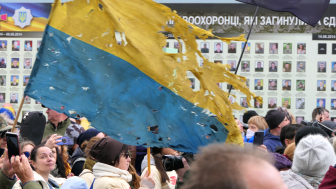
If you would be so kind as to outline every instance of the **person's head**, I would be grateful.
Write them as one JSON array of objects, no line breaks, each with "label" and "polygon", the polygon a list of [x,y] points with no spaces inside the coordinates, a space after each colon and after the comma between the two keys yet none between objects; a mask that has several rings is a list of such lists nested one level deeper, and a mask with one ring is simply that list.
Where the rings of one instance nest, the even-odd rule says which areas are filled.
[{"label": "person's head", "polygon": [[291,66],[290,65],[289,63],[286,63],[285,66],[287,69]]},{"label": "person's head", "polygon": [[1,44],[2,48],[5,48],[6,46],[5,42],[3,41]]},{"label": "person's head", "polygon": [[272,44],[272,45],[271,49],[274,50],[278,49],[277,48],[276,44]]},{"label": "person's head", "polygon": [[287,156],[290,161],[293,161],[294,152],[296,147],[295,144],[296,143],[292,143],[286,147],[283,155]]},{"label": "person's head", "polygon": [[[334,150],[332,146],[325,136],[318,134],[314,135],[310,134],[300,140],[300,142],[296,144],[296,148],[294,154],[292,169],[293,172],[314,177],[324,177],[330,166],[334,166],[336,163],[336,158]],[[296,132],[299,132],[302,128]]]},{"label": "person's head", "polygon": [[30,59],[26,58],[28,59],[25,59],[25,65],[26,67],[30,67]]},{"label": "person's head", "polygon": [[289,84],[289,80],[286,80],[285,82],[285,86],[288,86]]},{"label": "person's head", "polygon": [[97,136],[100,132],[97,130],[93,128],[91,128],[81,133],[78,137],[76,142],[81,149],[83,151],[84,151],[86,147],[89,140],[93,137]]},{"label": "person's head", "polygon": [[261,86],[261,80],[257,80],[257,86]]},{"label": "person's head", "polygon": [[60,122],[66,119],[67,117],[66,115],[62,113],[58,113],[58,112],[49,108],[48,108],[46,112],[48,116],[48,121],[53,122],[53,123]]},{"label": "person's head", "polygon": [[232,104],[234,101],[233,97],[230,96],[229,99]]},{"label": "person's head", "polygon": [[323,113],[324,119],[325,121],[330,120],[330,115],[328,110],[326,108],[325,111]]},{"label": "person's head", "polygon": [[179,49],[180,48],[180,44],[179,43],[175,43],[175,47]]},{"label": "person's head", "polygon": [[275,66],[275,63],[273,62],[272,61],[271,66],[274,70]]},{"label": "person's head", "polygon": [[333,83],[334,88],[336,88],[336,82]]},{"label": "person's head", "polygon": [[264,118],[260,116],[255,116],[251,117],[248,121],[248,129],[254,132],[256,132],[262,130],[266,130],[268,127],[267,122],[266,124],[265,118]]},{"label": "person's head", "polygon": [[30,155],[32,151],[35,146],[35,144],[31,141],[24,141],[20,143],[20,152],[22,153],[29,154],[29,159],[30,157]]},{"label": "person's head", "polygon": [[18,63],[17,59],[13,59],[13,66],[17,66]]},{"label": "person's head", "polygon": [[319,106],[322,107],[323,107],[324,103],[324,102],[321,98],[319,101]]},{"label": "person's head", "polygon": [[271,86],[274,87],[275,85],[275,81],[273,79],[271,82]]},{"label": "person's head", "polygon": [[[196,156],[196,161],[191,165],[189,181],[184,184],[184,189],[190,189],[201,188],[205,189],[209,188],[214,189],[219,189],[223,188],[228,189],[267,189],[272,188],[283,189],[287,189],[287,187],[282,180],[278,170],[273,165],[273,161],[269,154],[260,153],[256,150],[227,144],[211,144],[202,148]],[[204,182],[209,181],[211,182]]]},{"label": "person's head", "polygon": [[319,84],[320,87],[324,87],[324,82],[322,81],[320,81]]},{"label": "person's head", "polygon": [[27,48],[30,48],[31,46],[29,40],[27,43],[26,41]]},{"label": "person's head", "polygon": [[13,82],[16,82],[17,81],[17,77],[15,76],[13,76]]},{"label": "person's head", "polygon": [[280,136],[280,140],[283,146],[287,147],[290,144],[295,143],[295,139],[296,131],[302,127],[304,126],[300,124],[290,124],[285,126],[284,126],[281,131]]},{"label": "person's head", "polygon": [[327,121],[323,121],[322,124],[329,128],[328,130],[327,128],[321,127],[321,129],[327,133],[329,137],[332,137],[336,135],[331,131],[329,130],[330,129],[332,130],[335,132],[336,130],[336,123],[330,120],[325,120]]},{"label": "person's head", "polygon": [[243,67],[246,68],[248,67],[248,62],[243,62]]},{"label": "person's head", "polygon": [[15,41],[14,40],[13,45],[16,49],[18,47],[18,43],[19,42]]},{"label": "person's head", "polygon": [[314,109],[312,113],[312,119],[313,121],[317,120],[314,118],[318,117],[316,116],[322,114],[323,115],[326,110],[327,109],[325,109],[321,107],[318,107]]},{"label": "person's head", "polygon": [[239,119],[235,118],[235,120],[236,124],[239,129],[241,133],[244,132],[243,128],[243,124],[241,123]]},{"label": "person's head", "polygon": [[258,43],[257,46],[260,50],[262,48],[260,43]]},{"label": "person's head", "polygon": [[259,106],[260,104],[260,102],[256,100],[255,103],[256,106]]},{"label": "person's head", "polygon": [[269,110],[266,115],[265,118],[267,124],[270,129],[275,131],[279,134],[276,135],[280,136],[280,133],[283,127],[289,124],[290,122],[286,115],[282,112],[278,110]]},{"label": "person's head", "polygon": [[257,65],[258,68],[261,68],[261,62],[258,62]]},{"label": "person's head", "polygon": [[319,67],[320,69],[324,69],[325,66],[323,62],[321,62],[320,64],[319,62]]},{"label": "person's head", "polygon": [[221,45],[222,44],[218,43],[216,45],[216,50],[219,51],[221,50]]},{"label": "person's head", "polygon": [[16,99],[16,95],[14,94],[12,94],[11,98],[14,102]]},{"label": "person's head", "polygon": [[0,99],[2,100],[4,97],[2,93],[0,93]]},{"label": "person's head", "polygon": [[247,102],[246,98],[243,98],[243,103],[246,104],[247,104]]},{"label": "person's head", "polygon": [[3,57],[0,62],[2,65],[5,64],[5,59]]},{"label": "person's head", "polygon": [[204,48],[207,48],[207,44],[205,42],[203,45]]},{"label": "person's head", "polygon": [[336,106],[336,100],[335,98],[332,102],[334,106],[335,108]]},{"label": "person's head", "polygon": [[234,49],[234,44],[231,43],[230,45],[230,49]]},{"label": "person's head", "polygon": [[91,149],[89,153],[92,157],[96,159],[98,162],[113,166],[122,170],[128,170],[129,165],[131,160],[130,157],[128,150],[128,146],[119,142],[115,140],[110,137],[104,137],[94,144]]},{"label": "person's head", "polygon": [[243,114],[243,123],[246,123],[247,124],[250,119],[251,118],[255,116],[259,116],[258,115],[254,110],[250,110],[246,112]]},{"label": "person's head", "polygon": [[50,148],[43,145],[39,145],[35,147],[32,149],[30,157],[31,159],[31,164],[35,171],[40,174],[43,173],[49,173],[56,168],[55,167],[56,162],[55,157]]},{"label": "person's head", "polygon": [[299,49],[302,50],[303,50],[303,44],[299,44]]},{"label": "person's head", "polygon": [[288,50],[290,49],[290,45],[288,43],[286,46],[287,51]]}]

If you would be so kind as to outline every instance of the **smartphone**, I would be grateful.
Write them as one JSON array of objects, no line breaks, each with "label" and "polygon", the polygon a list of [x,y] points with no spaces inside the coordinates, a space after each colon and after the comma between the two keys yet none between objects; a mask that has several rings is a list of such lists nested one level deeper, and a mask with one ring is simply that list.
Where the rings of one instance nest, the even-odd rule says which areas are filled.
[{"label": "smartphone", "polygon": [[11,132],[7,132],[6,134],[7,146],[8,152],[8,156],[9,160],[10,160],[12,156],[19,156],[21,155],[19,145],[19,141],[18,134],[16,133]]},{"label": "smartphone", "polygon": [[264,132],[262,131],[257,131],[259,132],[255,132],[253,144],[259,146],[263,144],[264,136]]},{"label": "smartphone", "polygon": [[2,156],[5,150],[6,149],[0,148],[0,158]]},{"label": "smartphone", "polygon": [[56,144],[58,145],[74,145],[74,140],[71,138],[67,136],[63,136],[60,140],[59,138],[60,142],[58,143]]}]

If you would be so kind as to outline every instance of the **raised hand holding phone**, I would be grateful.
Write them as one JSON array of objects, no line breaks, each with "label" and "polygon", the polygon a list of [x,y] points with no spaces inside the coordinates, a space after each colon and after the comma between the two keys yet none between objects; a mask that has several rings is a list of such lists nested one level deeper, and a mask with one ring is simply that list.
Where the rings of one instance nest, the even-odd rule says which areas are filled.
[{"label": "raised hand holding phone", "polygon": [[56,143],[59,143],[61,138],[63,137],[61,136],[56,135],[58,134],[53,134],[47,141],[45,145],[46,146],[52,149],[53,148],[58,147],[58,144]]}]

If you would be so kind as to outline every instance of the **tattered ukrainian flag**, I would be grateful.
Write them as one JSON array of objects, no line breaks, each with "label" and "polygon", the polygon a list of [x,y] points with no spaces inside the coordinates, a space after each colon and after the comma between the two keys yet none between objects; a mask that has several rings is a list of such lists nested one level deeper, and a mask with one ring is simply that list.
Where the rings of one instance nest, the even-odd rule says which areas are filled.
[{"label": "tattered ukrainian flag", "polygon": [[[246,94],[248,102],[254,96],[245,85],[245,78],[230,73],[228,66],[214,64],[203,57],[197,46],[196,37],[203,39],[214,37],[212,33],[196,27],[188,23],[165,6],[149,0],[129,0],[125,1],[111,0],[77,0],[63,4],[56,0],[51,12],[49,23],[46,28],[43,39],[25,94],[39,101],[49,108],[73,117],[78,114],[87,118],[97,129],[126,144],[133,145],[144,145],[162,147],[170,147],[180,151],[189,152],[197,152],[198,147],[209,143],[226,141],[236,143],[242,143],[241,135],[235,124],[232,114],[233,109],[243,109],[236,103],[232,105],[228,99],[228,93],[222,91],[215,83],[222,82],[228,82],[236,89]],[[166,39],[162,32],[170,32],[186,49],[186,53],[168,54],[163,52],[162,47],[166,45]],[[188,71],[192,72],[201,84],[201,89],[195,93],[190,87],[190,82],[186,75]],[[200,67],[197,62],[197,56],[204,58],[204,66]],[[233,40],[244,40],[243,36],[222,40],[226,42]],[[116,39],[116,32],[120,32],[122,41],[120,45]],[[174,20],[174,26],[167,26],[168,20]]]}]

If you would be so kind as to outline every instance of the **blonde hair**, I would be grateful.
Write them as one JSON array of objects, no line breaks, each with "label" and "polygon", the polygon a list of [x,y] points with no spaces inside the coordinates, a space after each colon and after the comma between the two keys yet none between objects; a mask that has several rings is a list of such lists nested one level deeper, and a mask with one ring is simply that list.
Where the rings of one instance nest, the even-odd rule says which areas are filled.
[{"label": "blonde hair", "polygon": [[101,138],[96,136],[94,137],[93,137],[89,140],[91,141],[84,141],[81,146],[82,147],[84,148],[85,146],[84,154],[85,152],[85,157],[89,157],[89,152],[91,148],[95,143],[101,139]]},{"label": "blonde hair", "polygon": [[20,142],[20,150],[22,154],[23,149],[26,145],[30,145],[34,147],[35,147],[35,146],[34,142],[33,142],[29,140],[25,140],[27,141]]},{"label": "blonde hair", "polygon": [[291,143],[293,144],[288,145],[285,150],[284,152],[284,156],[285,155],[290,159],[288,160],[293,161],[294,152],[296,147],[295,143]]},{"label": "blonde hair", "polygon": [[260,116],[254,116],[250,118],[248,122],[248,126],[249,124],[253,124],[256,125],[259,129],[260,130],[264,130],[268,129],[268,126],[264,118]]}]

